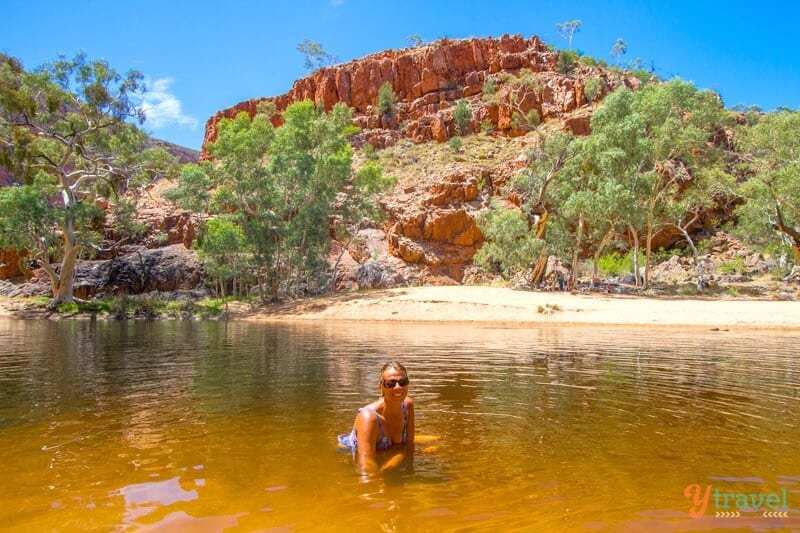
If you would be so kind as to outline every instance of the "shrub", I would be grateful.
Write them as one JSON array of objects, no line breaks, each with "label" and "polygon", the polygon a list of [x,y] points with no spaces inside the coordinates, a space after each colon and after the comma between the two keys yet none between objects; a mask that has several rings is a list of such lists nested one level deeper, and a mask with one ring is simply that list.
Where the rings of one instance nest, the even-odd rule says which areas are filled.
[{"label": "shrub", "polygon": [[564,75],[568,75],[573,72],[578,59],[578,55],[575,51],[567,50],[563,50],[559,52],[557,63],[557,68],[558,72]]},{"label": "shrub", "polygon": [[57,310],[60,313],[65,313],[63,314],[71,313],[73,314],[79,312],[79,305],[75,302],[68,302],[70,303],[65,303],[58,305]]},{"label": "shrub", "polygon": [[458,136],[453,136],[448,142],[449,147],[453,150],[457,152],[459,152],[461,148],[462,144],[462,139]]},{"label": "shrub", "polygon": [[603,83],[600,79],[596,78],[588,78],[584,83],[584,94],[588,102],[594,102],[600,95],[603,87]]},{"label": "shrub", "polygon": [[603,274],[608,275],[622,275],[633,271],[633,257],[631,253],[629,253],[623,256],[616,252],[602,255],[598,260],[598,267]]},{"label": "shrub", "polygon": [[540,118],[538,113],[535,109],[531,110],[524,116],[519,113],[514,113],[512,117],[512,126],[517,129],[531,130],[540,124]]},{"label": "shrub", "polygon": [[515,272],[523,270],[532,264],[541,251],[544,241],[535,238],[535,234],[529,230],[527,219],[519,210],[507,208],[498,201],[493,198],[490,208],[480,212],[476,222],[485,237],[485,242],[473,258],[474,264],[488,271],[501,273],[507,278]]},{"label": "shrub", "polygon": [[123,295],[112,299],[107,304],[103,304],[103,308],[108,310],[109,314],[118,319],[137,318],[157,318],[167,307],[166,302],[157,296],[145,294],[143,295]]},{"label": "shrub", "polygon": [[532,129],[539,125],[541,120],[537,110],[533,109],[526,114],[526,120],[528,124],[528,127]]},{"label": "shrub", "polygon": [[496,91],[496,86],[494,78],[490,77],[487,77],[483,84],[482,91],[484,95],[494,95]]},{"label": "shrub", "polygon": [[719,267],[720,272],[727,275],[744,275],[746,272],[746,268],[745,263],[743,259],[739,257],[728,260]]},{"label": "shrub", "polygon": [[652,77],[652,73],[646,70],[640,69],[631,72],[632,76],[639,79],[643,83],[641,84],[646,84],[650,81]]},{"label": "shrub", "polygon": [[387,81],[382,84],[378,90],[377,105],[376,105],[378,114],[392,118],[396,116],[397,110],[397,96],[392,87],[391,83]]},{"label": "shrub", "polygon": [[367,160],[371,160],[373,161],[378,159],[378,155],[377,155],[375,147],[370,143],[368,142],[363,145],[362,149],[362,153]]},{"label": "shrub", "polygon": [[586,55],[585,55],[578,58],[578,63],[584,66],[598,66],[598,62],[594,57]]},{"label": "shrub", "polygon": [[466,100],[462,98],[463,99],[458,100],[455,107],[453,116],[457,132],[461,136],[467,135],[469,133],[472,119],[472,113]]}]

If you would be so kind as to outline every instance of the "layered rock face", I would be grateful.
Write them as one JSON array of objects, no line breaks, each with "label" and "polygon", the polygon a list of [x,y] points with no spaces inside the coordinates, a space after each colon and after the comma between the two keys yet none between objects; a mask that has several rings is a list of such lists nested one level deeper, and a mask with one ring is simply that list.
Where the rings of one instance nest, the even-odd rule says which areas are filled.
[{"label": "layered rock face", "polygon": [[[634,86],[639,80],[616,77],[597,67],[579,67],[570,77],[557,73],[558,52],[549,50],[537,37],[506,36],[496,39],[439,40],[428,45],[400,50],[389,50],[347,63],[321,69],[295,82],[289,92],[281,96],[248,100],[216,113],[206,124],[204,145],[217,139],[217,124],[224,118],[232,118],[242,111],[254,117],[260,102],[272,102],[279,112],[296,101],[311,100],[330,110],[336,103],[344,103],[354,110],[354,123],[365,131],[358,141],[384,147],[404,137],[416,143],[447,140],[455,134],[453,107],[458,99],[467,98],[472,112],[471,132],[489,125],[500,134],[515,135],[524,133],[514,126],[513,114],[536,110],[541,119],[559,118],[585,104],[584,79],[600,77],[604,82],[602,92],[606,93],[621,84]],[[515,95],[514,103],[509,97],[491,103],[482,101],[483,85],[488,77],[502,73],[518,74],[524,69],[537,74],[542,85],[538,90]],[[389,81],[398,99],[397,116],[380,116],[375,109],[379,87]],[[578,134],[588,134],[588,115],[566,119],[565,126]],[[276,116],[273,120],[277,126],[281,118]],[[208,155],[204,148],[203,157]]]},{"label": "layered rock face", "polygon": [[444,277],[461,282],[465,266],[470,263],[478,245],[483,241],[483,236],[476,223],[475,216],[481,208],[479,182],[486,179],[486,170],[455,168],[447,169],[434,183],[419,187],[410,187],[404,190],[403,194],[386,202],[384,206],[391,216],[387,237],[389,253],[409,263],[426,267],[432,281]]}]

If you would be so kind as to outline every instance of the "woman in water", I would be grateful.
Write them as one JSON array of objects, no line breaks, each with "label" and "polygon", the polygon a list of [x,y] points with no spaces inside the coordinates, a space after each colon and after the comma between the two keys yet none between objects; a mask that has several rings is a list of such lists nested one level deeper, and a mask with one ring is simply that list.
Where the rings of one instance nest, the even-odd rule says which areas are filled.
[{"label": "woman in water", "polygon": [[357,415],[351,432],[338,437],[339,443],[343,446],[357,452],[365,474],[378,472],[375,456],[376,451],[402,445],[407,447],[413,446],[415,433],[413,400],[408,395],[409,380],[406,369],[401,363],[394,361],[385,364],[382,368],[379,383],[381,398],[360,409]]}]

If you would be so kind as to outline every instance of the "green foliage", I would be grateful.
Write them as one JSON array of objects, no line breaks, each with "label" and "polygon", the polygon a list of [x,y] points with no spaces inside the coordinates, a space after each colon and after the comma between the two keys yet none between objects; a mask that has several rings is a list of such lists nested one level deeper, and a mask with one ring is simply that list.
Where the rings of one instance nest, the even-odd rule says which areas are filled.
[{"label": "green foliage", "polygon": [[25,250],[36,250],[40,243],[40,239],[44,239],[48,250],[58,241],[55,232],[55,225],[58,218],[58,213],[46,199],[57,192],[55,184],[47,174],[41,174],[32,184],[0,188],[0,248],[11,248]]},{"label": "green foliage", "polygon": [[381,223],[385,218],[386,214],[374,200],[379,193],[393,186],[396,182],[396,178],[383,174],[381,167],[377,162],[368,160],[355,172],[346,195],[339,197],[339,203],[334,217],[337,222],[336,227],[336,237],[339,241],[348,242],[355,238],[358,231],[363,227],[371,223]]},{"label": "green foliage", "polygon": [[461,137],[457,136],[455,136],[448,140],[448,145],[452,150],[456,152],[460,152],[462,145],[462,141]]},{"label": "green foliage", "polygon": [[496,90],[496,83],[493,77],[487,77],[484,82],[482,87],[482,91],[485,96],[490,96],[495,94]]},{"label": "green foliage", "polygon": [[748,154],[747,171],[754,177],[740,184],[738,192],[747,201],[735,211],[740,218],[739,229],[751,243],[764,245],[770,242],[781,241],[792,248],[796,266],[800,261],[800,135],[800,113],[793,111],[777,111],[762,115],[756,124],[741,126],[736,133],[736,140],[741,150]]},{"label": "green foliage", "polygon": [[541,120],[537,110],[531,109],[525,116],[528,128],[532,129],[539,125]]},{"label": "green foliage", "polygon": [[62,314],[73,314],[79,312],[79,305],[75,302],[71,302],[69,303],[64,303],[57,306],[57,311]]},{"label": "green foliage", "polygon": [[744,259],[740,257],[735,257],[725,262],[719,266],[719,270],[722,274],[731,275],[744,275],[747,271]]},{"label": "green foliage", "polygon": [[602,61],[598,61],[596,58],[587,55],[583,55],[578,58],[578,63],[583,66],[588,66],[592,67],[599,66],[605,66]]},{"label": "green foliage", "polygon": [[611,275],[618,276],[633,272],[633,259],[632,252],[622,256],[616,252],[611,252],[613,253],[601,255],[598,260],[598,266],[601,272],[606,275]]},{"label": "green foliage", "polygon": [[463,136],[467,135],[470,131],[472,119],[472,112],[466,100],[463,98],[457,101],[453,114],[455,124],[458,135]]},{"label": "green foliage", "polygon": [[[683,224],[689,220],[683,214],[693,212],[730,187],[730,177],[718,167],[721,154],[707,141],[722,123],[724,116],[720,100],[715,93],[697,90],[692,84],[676,79],[667,83],[647,85],[634,92],[620,88],[607,96],[592,118],[592,134],[581,141],[581,156],[577,168],[582,181],[592,187],[584,205],[601,207],[588,220],[590,229],[598,226],[597,216],[615,233],[624,228],[639,235],[645,248],[645,271],[649,272],[650,256],[647,246],[655,233],[667,224]],[[690,178],[693,184],[689,189],[684,186]]]},{"label": "green foliage", "polygon": [[378,155],[376,149],[371,143],[367,142],[362,146],[361,150],[364,157],[368,160],[375,161],[378,159]]},{"label": "green foliage", "polygon": [[543,241],[536,238],[529,230],[528,223],[524,215],[518,210],[507,208],[494,198],[489,209],[481,212],[477,219],[477,225],[484,235],[486,241],[474,257],[475,264],[489,271],[501,273],[506,277],[532,266],[544,245]]},{"label": "green foliage", "polygon": [[376,108],[379,115],[386,116],[392,118],[396,116],[397,112],[397,96],[392,87],[391,83],[387,81],[382,84],[379,89],[378,92]]},{"label": "green foliage", "polygon": [[[214,246],[214,254],[219,257],[217,277],[239,276],[237,269],[243,268],[253,277],[263,299],[320,291],[327,286],[327,260],[333,227],[338,237],[354,234],[365,218],[378,216],[374,194],[393,182],[384,176],[375,162],[367,160],[357,172],[353,168],[351,147],[347,139],[358,130],[351,125],[351,110],[343,105],[336,105],[328,115],[307,101],[290,105],[283,114],[284,126],[275,129],[266,115],[258,114],[252,118],[242,112],[235,118],[220,121],[218,139],[207,148],[215,160],[195,167],[187,167],[172,197],[183,205],[202,206],[225,221],[219,229],[222,244]],[[229,224],[235,225],[242,233],[234,233]],[[234,255],[224,250],[239,249]],[[236,257],[242,260],[236,265],[232,264]]]},{"label": "green foliage", "polygon": [[646,84],[650,82],[653,77],[653,74],[647,70],[641,69],[637,69],[630,73],[631,75],[640,80],[642,84]]},{"label": "green foliage", "polygon": [[584,83],[584,94],[588,102],[594,102],[601,96],[604,85],[604,83],[601,79],[597,78],[587,78]]},{"label": "green foliage", "polygon": [[481,121],[481,132],[486,133],[490,133],[494,130],[494,126],[490,119],[486,118]]},{"label": "green foliage", "polygon": [[196,164],[186,164],[181,169],[180,175],[177,187],[165,191],[164,197],[176,203],[181,207],[188,210],[198,212],[205,212],[208,208],[211,197],[208,190],[211,185],[211,180],[204,169],[200,166]]},{"label": "green foliage", "polygon": [[540,123],[540,118],[537,110],[532,109],[523,116],[521,113],[515,112],[512,116],[512,125],[515,129],[532,130],[536,128]]},{"label": "green foliage", "polygon": [[252,252],[246,239],[242,228],[234,222],[222,216],[209,220],[204,232],[199,235],[195,243],[200,258],[209,275],[217,279],[223,298],[226,294],[226,286],[229,281],[240,279],[246,274],[248,266],[252,259]]},{"label": "green foliage", "polygon": [[560,50],[557,61],[557,68],[558,72],[564,75],[569,75],[574,71],[578,58],[578,54],[571,50]]},{"label": "green foliage", "polygon": [[[143,222],[136,219],[137,202],[135,198],[125,196],[119,198],[117,202],[112,207],[112,212],[116,231],[131,238],[135,239],[145,234],[150,228]],[[102,216],[102,211],[96,214]]]},{"label": "green foliage", "polygon": [[484,82],[482,89],[482,100],[491,105],[498,105],[499,101],[497,93],[497,82],[495,77],[487,77]]},{"label": "green foliage", "polygon": [[34,297],[23,298],[22,300],[27,303],[31,305],[43,307],[47,305],[50,301],[50,298],[42,296],[32,296]]},{"label": "green foliage", "polygon": [[338,62],[338,58],[326,51],[320,43],[314,42],[309,39],[306,39],[297,45],[297,50],[304,56],[304,65],[307,70],[313,71],[323,67],[331,65]]},{"label": "green foliage", "polygon": [[[10,172],[17,187],[8,187],[0,193],[0,240],[4,245],[26,250],[44,269],[50,279],[55,302],[71,302],[75,262],[79,255],[101,239],[104,213],[98,206],[99,202],[111,204],[119,233],[135,236],[144,229],[132,221],[136,195],[120,198],[123,191],[135,192],[137,187],[171,171],[174,161],[162,148],[148,148],[147,137],[132,122],[144,122],[145,114],[138,104],[144,93],[143,76],[133,70],[123,77],[104,60],[91,61],[81,54],[69,59],[63,56],[29,74],[15,59],[0,54],[0,165]],[[50,263],[52,256],[61,261],[60,269],[51,268]]]}]

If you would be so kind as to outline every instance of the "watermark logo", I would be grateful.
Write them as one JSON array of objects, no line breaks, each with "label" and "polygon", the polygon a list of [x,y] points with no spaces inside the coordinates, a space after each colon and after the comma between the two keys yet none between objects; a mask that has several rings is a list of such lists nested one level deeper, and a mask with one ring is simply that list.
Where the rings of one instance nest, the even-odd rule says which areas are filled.
[{"label": "watermark logo", "polygon": [[741,516],[741,511],[751,511],[760,512],[765,517],[788,517],[787,491],[784,487],[780,492],[764,493],[723,492],[709,484],[703,487],[699,484],[690,484],[683,490],[683,495],[691,501],[692,505],[688,514],[693,518],[701,518],[707,514],[709,503],[713,502],[715,517],[730,517],[735,518]]}]

